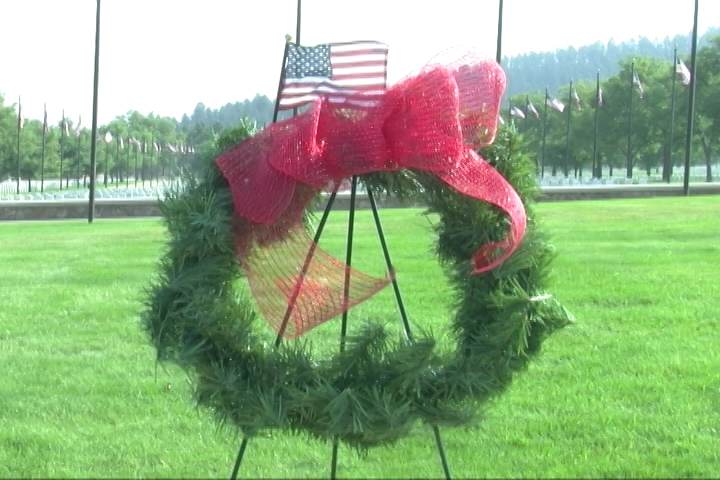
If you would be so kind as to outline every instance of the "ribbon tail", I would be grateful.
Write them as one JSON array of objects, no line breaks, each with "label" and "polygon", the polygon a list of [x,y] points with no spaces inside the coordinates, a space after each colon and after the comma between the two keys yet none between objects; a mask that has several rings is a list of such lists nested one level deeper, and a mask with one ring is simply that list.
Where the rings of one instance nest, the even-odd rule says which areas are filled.
[{"label": "ribbon tail", "polygon": [[[297,222],[282,237],[260,248],[239,248],[240,260],[259,312],[269,325],[278,333],[282,332],[284,339],[297,338],[317,326],[368,299],[387,285],[391,279],[376,278],[349,267],[314,244],[302,223]],[[282,325],[288,309],[292,309],[286,325]],[[348,296],[345,295],[345,281],[349,281]]]},{"label": "ribbon tail", "polygon": [[[494,205],[499,208],[510,218],[510,230],[504,239],[498,242],[492,242],[479,248],[473,256],[472,261],[473,267],[472,274],[479,274],[490,270],[500,265],[511,256],[520,244],[525,233],[527,224],[526,211],[519,195],[503,176],[473,150],[467,149],[463,159],[452,169],[434,172],[437,177],[464,195],[479,199]],[[502,251],[501,255],[497,256],[498,250]]]}]

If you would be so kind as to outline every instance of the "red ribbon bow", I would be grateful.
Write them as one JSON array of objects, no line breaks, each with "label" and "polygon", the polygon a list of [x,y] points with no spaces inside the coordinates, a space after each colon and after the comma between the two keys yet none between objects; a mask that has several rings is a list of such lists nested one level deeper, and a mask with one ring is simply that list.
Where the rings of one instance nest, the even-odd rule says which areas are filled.
[{"label": "red ribbon bow", "polygon": [[[341,292],[346,266],[320,250],[317,271],[309,270],[301,279],[300,272],[310,239],[301,225],[302,213],[318,191],[352,176],[370,172],[408,168],[428,171],[461,193],[491,203],[504,211],[510,219],[509,232],[504,240],[480,247],[472,259],[473,273],[485,272],[499,265],[510,256],[520,243],[526,228],[525,210],[519,196],[504,178],[476,153],[475,149],[492,143],[495,137],[500,101],[505,88],[505,74],[497,63],[470,54],[451,65],[431,65],[417,75],[403,80],[386,91],[380,100],[364,101],[362,96],[352,97],[346,106],[318,100],[304,113],[272,125],[217,158],[216,163],[230,185],[238,224],[237,248],[261,312],[273,324],[283,306],[293,301],[306,303],[307,312],[294,315],[294,327],[285,336],[296,336],[370,296],[388,283],[353,271],[352,285],[361,293],[346,299]],[[270,301],[274,293],[282,297]]]}]

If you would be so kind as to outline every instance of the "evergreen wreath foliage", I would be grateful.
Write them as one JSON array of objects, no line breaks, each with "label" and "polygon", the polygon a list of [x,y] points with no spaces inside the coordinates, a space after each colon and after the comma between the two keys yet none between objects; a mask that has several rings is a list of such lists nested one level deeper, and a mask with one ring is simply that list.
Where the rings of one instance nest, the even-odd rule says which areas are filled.
[{"label": "evergreen wreath foliage", "polygon": [[[258,318],[247,291],[236,287],[242,273],[234,248],[232,224],[233,205],[228,185],[208,155],[206,167],[161,201],[161,209],[169,234],[168,249],[159,262],[159,274],[149,290],[143,325],[156,349],[158,361],[176,363],[191,376],[197,403],[212,410],[222,424],[232,424],[248,437],[273,429],[306,434],[322,440],[337,439],[358,450],[389,444],[404,436],[417,420],[439,426],[458,426],[470,423],[484,403],[505,390],[515,374],[525,369],[549,334],[571,321],[571,314],[545,290],[553,251],[533,218],[532,202],[535,195],[534,166],[520,150],[519,138],[510,128],[502,128],[494,145],[480,153],[513,185],[523,199],[528,215],[528,229],[520,248],[501,266],[483,274],[469,275],[471,264],[467,260],[478,246],[503,237],[508,221],[494,207],[458,193],[427,172],[413,171],[368,174],[359,178],[366,188],[378,194],[423,199],[430,212],[438,215],[436,251],[455,292],[455,315],[451,322],[456,349],[446,354],[437,353],[435,339],[427,332],[411,340],[391,341],[391,334],[378,322],[369,321],[347,337],[345,350],[326,358],[313,358],[307,342],[284,342],[277,348],[262,341],[256,322]],[[252,133],[248,124],[243,124],[239,130],[219,139],[218,144],[228,146]]]}]

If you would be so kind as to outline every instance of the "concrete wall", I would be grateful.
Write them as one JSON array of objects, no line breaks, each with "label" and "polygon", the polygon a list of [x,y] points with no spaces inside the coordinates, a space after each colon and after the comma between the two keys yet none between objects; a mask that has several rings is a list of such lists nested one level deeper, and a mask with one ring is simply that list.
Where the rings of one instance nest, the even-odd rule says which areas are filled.
[{"label": "concrete wall", "polygon": [[[542,187],[542,194],[538,201],[565,201],[666,196],[679,196],[683,194],[682,185],[654,184],[643,185],[614,185]],[[67,219],[82,219],[88,217],[88,199],[73,199],[60,201],[0,201],[0,221]],[[97,199],[95,203],[95,218],[150,217],[160,216],[157,199],[147,199]],[[720,183],[699,183],[691,185],[690,194],[697,195],[720,194]],[[413,206],[422,206],[422,203],[402,204],[392,197],[388,199],[378,199],[378,206],[385,208],[393,208]],[[349,206],[349,193],[339,193],[333,208],[348,210]],[[355,205],[359,209],[368,209],[370,205],[366,194],[358,194]]]}]

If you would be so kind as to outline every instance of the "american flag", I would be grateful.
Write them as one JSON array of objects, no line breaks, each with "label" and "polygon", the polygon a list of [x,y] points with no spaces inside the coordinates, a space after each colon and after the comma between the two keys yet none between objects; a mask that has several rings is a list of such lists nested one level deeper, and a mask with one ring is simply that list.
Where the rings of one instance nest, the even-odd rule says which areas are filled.
[{"label": "american flag", "polygon": [[300,46],[289,43],[286,63],[284,84],[279,99],[279,109],[284,110],[298,107],[322,97],[333,103],[346,103],[353,106],[372,106],[384,92],[386,87],[388,45],[374,41],[359,41],[349,43],[325,44],[309,47]]},{"label": "american flag", "polygon": [[644,90],[643,86],[639,78],[638,74],[635,72],[633,74],[633,86],[635,86],[638,90],[639,94],[639,98],[643,99]]},{"label": "american flag", "polygon": [[678,63],[676,65],[676,72],[684,85],[689,85],[691,78],[691,73],[682,60],[678,59]]},{"label": "american flag", "polygon": [[81,134],[83,129],[82,124],[82,120],[80,115],[79,118],[78,123],[73,132],[73,133],[75,137],[79,137]]},{"label": "american flag", "polygon": [[564,111],[565,105],[561,102],[558,99],[547,96],[546,99],[546,105],[550,106],[552,108],[561,113]]},{"label": "american flag", "polygon": [[539,118],[539,113],[535,107],[532,103],[533,102],[528,102],[527,107],[527,111],[531,113],[537,118]]},{"label": "american flag", "polygon": [[580,110],[582,107],[581,101],[577,92],[573,87],[572,92],[572,97],[576,107],[577,108]]}]

